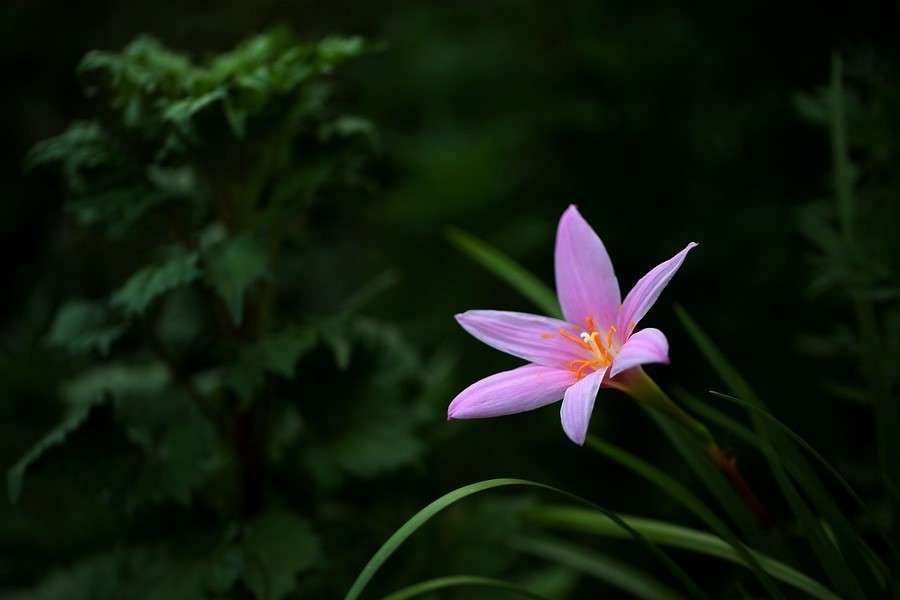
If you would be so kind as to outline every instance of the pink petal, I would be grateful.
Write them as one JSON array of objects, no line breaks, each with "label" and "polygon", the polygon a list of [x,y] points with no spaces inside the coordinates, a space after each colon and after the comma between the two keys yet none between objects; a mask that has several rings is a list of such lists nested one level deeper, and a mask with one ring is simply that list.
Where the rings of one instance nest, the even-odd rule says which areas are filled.
[{"label": "pink petal", "polygon": [[598,328],[604,329],[615,322],[621,298],[618,283],[609,257],[600,239],[580,214],[575,206],[570,206],[563,215],[558,226],[555,255],[555,266],[556,286],[564,317],[568,322],[581,325],[587,317],[592,318]]},{"label": "pink petal", "polygon": [[664,334],[656,328],[646,328],[632,334],[615,357],[609,375],[613,377],[628,369],[640,365],[652,363],[669,364],[668,349],[668,342]]},{"label": "pink petal", "polygon": [[656,301],[660,294],[680,267],[688,252],[698,244],[691,242],[680,252],[670,259],[657,266],[640,279],[626,297],[622,305],[618,320],[618,328],[621,335],[627,338],[628,333],[646,314]]},{"label": "pink petal", "polygon": [[460,393],[451,403],[448,409],[448,419],[484,418],[507,415],[532,410],[560,400],[568,387],[575,383],[574,371],[558,369],[537,365],[526,365],[516,369],[492,375],[473,384]]},{"label": "pink petal", "polygon": [[561,418],[564,431],[572,441],[579,445],[584,445],[590,419],[598,391],[606,370],[602,369],[595,372],[578,381],[566,390],[561,409]]},{"label": "pink petal", "polygon": [[457,320],[467,332],[486,344],[507,353],[524,359],[528,361],[550,367],[565,368],[574,360],[583,360],[587,351],[576,343],[560,334],[560,329],[567,329],[570,335],[577,339],[582,330],[557,319],[523,313],[485,310],[472,310],[455,316]]}]

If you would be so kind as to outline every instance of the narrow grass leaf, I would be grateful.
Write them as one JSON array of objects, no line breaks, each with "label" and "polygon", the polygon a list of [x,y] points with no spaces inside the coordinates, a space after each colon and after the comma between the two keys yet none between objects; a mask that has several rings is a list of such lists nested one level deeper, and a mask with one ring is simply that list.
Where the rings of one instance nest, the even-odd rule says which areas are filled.
[{"label": "narrow grass leaf", "polygon": [[518,550],[548,560],[553,561],[574,571],[579,572],[605,582],[635,597],[650,600],[676,599],[682,596],[646,572],[617,559],[579,546],[545,538],[523,537],[515,540],[513,545]]},{"label": "narrow grass leaf", "polygon": [[[718,558],[747,567],[745,560],[730,544],[718,536],[691,528],[656,520],[620,515],[623,520],[649,540],[659,545],[686,550]],[[620,527],[603,516],[581,508],[562,506],[544,506],[529,510],[525,515],[528,520],[536,524],[618,539],[628,539]],[[814,579],[786,564],[752,549],[748,549],[763,569],[774,578],[819,600],[835,600],[839,597]]]},{"label": "narrow grass leaf", "polygon": [[531,301],[545,313],[549,316],[557,317],[561,316],[561,309],[555,294],[552,290],[531,273],[516,262],[498,250],[469,234],[459,230],[451,229],[447,232],[447,237],[455,246],[474,260],[509,284]]},{"label": "narrow grass leaf", "polygon": [[[868,519],[876,528],[885,544],[896,560],[900,561],[900,553],[895,545],[882,528],[877,526],[878,520],[863,500],[844,477],[814,448],[799,435],[765,410],[732,396],[711,390],[710,393],[720,398],[736,404],[755,414],[769,421],[798,444],[817,460],[835,479],[845,490],[865,514]],[[789,471],[792,465],[787,464]],[[872,551],[867,546],[866,550]]]},{"label": "narrow grass leaf", "polygon": [[774,551],[771,541],[756,518],[719,469],[714,465],[705,451],[699,447],[693,436],[671,420],[668,416],[648,407],[642,407],[647,414],[663,432],[698,478],[741,532],[753,545],[770,552]]},{"label": "narrow grass leaf", "polygon": [[[785,434],[753,412],[751,417],[761,442],[761,446],[782,492],[804,527],[810,543],[825,572],[844,596],[861,597],[862,589],[857,576],[870,571],[880,583],[884,581],[882,573],[883,565],[870,563],[866,557],[874,555],[847,520],[802,454]],[[765,408],[764,404],[735,369],[683,308],[676,306],[676,313],[687,331],[712,367],[734,394],[755,406]],[[833,536],[829,535],[794,488],[787,476],[782,477],[786,464],[811,502],[827,521]]]},{"label": "narrow grass leaf", "polygon": [[763,569],[741,541],[721,519],[695,495],[678,481],[624,450],[589,434],[587,441],[588,446],[639,475],[655,485],[693,513],[730,544],[740,555],[772,597],[779,598],[783,597],[777,585]]},{"label": "narrow grass leaf", "polygon": [[550,600],[550,598],[513,583],[493,578],[476,576],[458,575],[436,578],[417,583],[387,595],[381,600],[405,600],[448,588],[471,587],[489,588],[511,592],[536,600]]},{"label": "narrow grass leaf", "polygon": [[687,391],[680,389],[673,389],[673,396],[684,406],[693,413],[700,416],[704,422],[712,423],[732,435],[743,443],[758,449],[760,442],[757,435],[749,428],[730,416],[709,405]]},{"label": "narrow grass leaf", "polygon": [[[378,570],[406,539],[442,510],[456,502],[474,494],[496,488],[512,486],[522,486],[551,491],[566,498],[591,507],[610,518],[613,522],[620,523],[626,531],[633,532],[616,514],[585,499],[548,485],[521,479],[492,479],[461,487],[439,498],[421,510],[400,527],[379,549],[362,570],[344,600],[357,600]],[[690,590],[692,596],[702,598],[706,597],[693,580],[670,558],[655,546],[649,543],[634,531],[634,538],[645,546],[668,567],[686,588]]]}]

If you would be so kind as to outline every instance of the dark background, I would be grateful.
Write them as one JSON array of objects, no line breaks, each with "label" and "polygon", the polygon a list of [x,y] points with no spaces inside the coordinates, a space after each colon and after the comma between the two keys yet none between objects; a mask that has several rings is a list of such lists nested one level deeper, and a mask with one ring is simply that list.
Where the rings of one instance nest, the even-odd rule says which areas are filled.
[{"label": "dark background", "polygon": [[[663,384],[676,383],[698,394],[721,387],[676,320],[671,306],[681,304],[701,323],[780,417],[850,474],[872,457],[870,413],[828,394],[827,383],[858,380],[858,368],[799,343],[805,334],[822,334],[849,317],[835,296],[809,294],[811,247],[797,231],[797,209],[831,194],[828,130],[801,119],[794,99],[828,84],[832,52],[892,60],[898,54],[898,5],[894,2],[858,2],[829,6],[814,2],[532,2],[426,3],[402,2],[59,2],[11,0],[0,9],[0,68],[4,82],[0,103],[0,244],[5,266],[0,271],[0,329],[8,333],[0,401],[4,437],[0,442],[0,464],[10,465],[55,421],[58,409],[53,400],[53,357],[37,347],[58,300],[81,288],[88,266],[66,252],[62,184],[48,172],[24,174],[21,159],[33,144],[96,112],[96,102],[84,96],[73,71],[84,53],[95,48],[118,50],[140,33],[150,33],[171,47],[199,56],[226,49],[254,33],[284,22],[310,41],[329,33],[359,34],[386,43],[384,49],[348,64],[339,74],[345,94],[380,127],[383,145],[374,173],[380,189],[364,203],[337,213],[353,252],[336,240],[337,265],[360,283],[390,267],[400,280],[368,310],[397,323],[423,354],[442,348],[457,357],[448,388],[455,393],[482,376],[518,363],[469,339],[451,316],[472,307],[533,311],[528,302],[451,246],[444,235],[450,226],[467,231],[503,250],[550,283],[556,220],[574,202],[603,239],[613,259],[624,294],[642,274],[692,241],[700,242],[645,323],[663,329],[670,338],[672,365],[649,370]],[[522,476],[551,483],[637,514],[672,518],[680,513],[626,474],[569,444],[560,429],[555,407],[506,419],[439,424],[419,468],[393,474],[387,486],[403,498],[394,520],[458,485],[491,476]],[[597,404],[591,430],[630,447],[673,472],[683,470],[642,414],[621,394],[604,390]],[[0,509],[0,531],[14,532],[19,508]],[[40,564],[65,565],[72,558],[61,550]],[[355,550],[363,559],[378,543],[375,535]],[[7,574],[14,585],[31,581],[32,574]],[[741,457],[752,474],[758,457]]]}]

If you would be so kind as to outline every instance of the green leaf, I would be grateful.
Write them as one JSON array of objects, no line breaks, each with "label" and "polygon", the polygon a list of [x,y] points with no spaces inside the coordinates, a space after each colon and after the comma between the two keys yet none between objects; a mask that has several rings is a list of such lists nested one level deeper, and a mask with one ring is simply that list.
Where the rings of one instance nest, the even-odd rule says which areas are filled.
[{"label": "green leaf", "polygon": [[243,545],[248,558],[247,565],[243,577],[247,585],[258,600],[277,600],[287,595],[296,586],[296,577],[299,572],[311,568],[319,557],[319,542],[307,521],[292,513],[280,511],[271,511],[254,518],[245,528]]},{"label": "green leaf", "polygon": [[385,596],[382,600],[405,600],[440,590],[461,587],[481,587],[515,593],[519,595],[537,600],[550,600],[549,597],[532,591],[525,587],[494,578],[474,576],[458,575],[432,579],[414,584]]},{"label": "green leaf", "polygon": [[212,423],[190,398],[179,391],[164,389],[157,392],[142,391],[130,394],[113,395],[116,419],[123,427],[129,440],[144,451],[144,462],[129,489],[127,505],[129,509],[148,504],[155,504],[173,500],[182,505],[190,504],[193,491],[211,475],[225,467],[229,454]]},{"label": "green leaf", "polygon": [[94,227],[113,237],[120,237],[132,231],[148,214],[157,209],[167,200],[166,194],[142,181],[138,183],[128,183],[99,187],[69,199],[66,205],[66,210],[74,214],[78,221],[84,225]]},{"label": "green leaf", "polygon": [[68,186],[72,191],[81,192],[87,188],[87,174],[100,168],[119,167],[123,166],[121,150],[110,136],[98,123],[78,121],[74,123],[61,135],[42,141],[35,145],[25,158],[25,167],[29,169],[60,162]]},{"label": "green leaf", "polygon": [[141,269],[132,275],[124,285],[111,295],[110,304],[115,307],[135,315],[143,313],[153,300],[165,293],[179,287],[190,284],[201,276],[202,272],[198,265],[198,255],[194,253],[179,256],[159,265],[152,265]]},{"label": "green leaf", "polygon": [[295,365],[302,355],[314,348],[318,339],[315,331],[308,328],[293,328],[277,333],[271,334],[243,348],[235,364],[229,367],[226,377],[227,384],[234,389],[244,406],[249,405],[258,389],[265,382],[265,373],[273,373],[289,379],[293,377]]},{"label": "green leaf", "polygon": [[356,137],[361,137],[365,139],[373,149],[377,150],[380,146],[381,142],[376,126],[371,120],[354,115],[342,115],[333,121],[327,122],[320,126],[318,134],[320,139],[325,142],[337,137],[349,138]]},{"label": "green leaf", "polygon": [[94,403],[110,394],[117,396],[136,394],[144,392],[157,392],[165,388],[170,381],[170,375],[166,368],[160,363],[130,365],[121,363],[113,363],[85,371],[76,377],[65,382],[61,389],[61,395],[69,406],[78,406]]},{"label": "green leaf", "polygon": [[307,449],[306,462],[323,485],[334,485],[345,475],[370,478],[412,463],[422,454],[425,448],[420,433],[422,426],[436,417],[432,405],[427,402],[430,393],[444,384],[439,368],[423,364],[415,350],[397,327],[373,319],[359,318],[352,319],[336,318],[319,324],[320,337],[329,345],[340,339],[339,348],[345,351],[343,368],[351,367],[354,377],[344,377],[340,373],[318,375],[331,378],[329,389],[337,401],[319,413],[313,412],[314,407],[306,405],[305,414],[317,424],[309,433],[312,442]]},{"label": "green leaf", "polygon": [[[649,540],[659,545],[683,549],[723,559],[749,568],[744,557],[730,544],[721,538],[706,532],[670,523],[637,517],[620,515],[621,519]],[[545,506],[533,509],[526,514],[528,520],[540,525],[560,528],[570,531],[620,539],[630,538],[619,525],[606,517],[595,512],[579,508],[562,506]],[[749,548],[757,563],[774,578],[814,597],[824,600],[836,600],[837,596],[818,582],[790,566]]]},{"label": "green leaf", "polygon": [[[606,515],[614,522],[621,525],[628,533],[634,534],[635,539],[642,543],[646,542],[645,538],[636,532],[615,514],[591,502],[569,493],[547,485],[520,479],[491,479],[459,488],[436,500],[421,510],[397,530],[379,549],[362,570],[344,600],[357,600],[370,581],[391,555],[419,528],[444,509],[458,501],[477,493],[501,487],[516,486],[525,486],[553,492],[567,498],[589,506]],[[681,569],[653,545],[647,544],[648,548],[670,568],[689,589],[698,597],[705,596]]]},{"label": "green leaf", "polygon": [[526,537],[515,540],[514,549],[549,560],[595,578],[621,590],[632,596],[649,600],[681,598],[681,595],[659,581],[648,573],[610,556],[589,550],[585,548],[555,540],[544,538]]},{"label": "green leaf", "polygon": [[[68,437],[85,423],[93,408],[95,402],[78,404],[70,409],[59,424],[54,427],[46,434],[11,467],[7,475],[8,494],[11,502],[16,503],[21,493],[24,477],[29,468],[36,462],[49,450],[57,446],[64,444]],[[103,398],[97,397],[96,403],[100,402]]]},{"label": "green leaf", "polygon": [[259,235],[251,232],[210,246],[204,251],[203,258],[206,269],[206,280],[216,291],[224,302],[234,323],[239,326],[243,320],[245,294],[254,284],[271,277],[268,253],[264,239]]},{"label": "green leaf", "polygon": [[41,580],[31,589],[17,591],[3,596],[8,600],[87,600],[108,599],[117,597],[120,590],[120,563],[114,555],[106,554],[81,560],[68,568],[55,570]]},{"label": "green leaf", "polygon": [[480,240],[462,231],[451,229],[447,234],[450,241],[471,258],[501,278],[530,300],[546,314],[553,317],[561,317],[561,311],[558,301],[554,293],[543,283],[528,271],[507,256]]},{"label": "green leaf", "polygon": [[[879,534],[887,547],[893,555],[895,559],[900,560],[900,553],[893,542],[882,527],[878,527],[878,519],[859,495],[840,473],[814,448],[800,436],[762,408],[750,404],[732,396],[713,391],[709,391],[713,395],[741,406],[752,413],[764,418],[773,424],[815,458],[834,478],[845,490],[864,513],[872,524],[876,526]],[[785,466],[799,478],[803,478],[803,473],[797,473],[793,463],[789,463]],[[876,563],[880,561],[877,556],[870,548],[866,547],[865,550]]]},{"label": "green leaf", "polygon": [[195,116],[215,103],[221,102],[225,97],[225,92],[220,87],[197,97],[191,97],[169,103],[162,116],[163,120],[171,123],[186,137],[195,135],[193,120]]},{"label": "green leaf", "polygon": [[[784,433],[753,412],[751,417],[761,444],[760,448],[766,457],[782,492],[803,527],[811,548],[825,571],[840,593],[852,597],[865,597],[859,578],[866,573],[872,574],[878,582],[873,581],[870,587],[881,587],[885,567],[878,559],[870,560],[877,556],[859,536],[823,485],[802,454]],[[763,409],[765,405],[735,369],[683,308],[676,306],[676,312],[683,325],[715,371],[735,395]],[[793,485],[785,471],[786,466],[801,486],[809,500],[825,518],[829,529],[825,528],[819,517],[815,515]]]},{"label": "green leaf", "polygon": [[762,528],[760,522],[750,510],[745,502],[726,479],[722,472],[711,460],[707,452],[698,445],[696,439],[680,425],[673,422],[669,416],[651,408],[643,406],[644,411],[671,442],[684,461],[695,474],[698,479],[709,491],[741,532],[751,543],[772,552],[772,545],[770,538]]},{"label": "green leaf", "polygon": [[124,325],[115,322],[107,306],[96,302],[82,301],[70,301],[60,308],[49,331],[47,339],[50,345],[78,354],[83,354],[95,351],[107,356],[110,347],[125,331]]},{"label": "green leaf", "polygon": [[133,365],[115,363],[90,370],[64,384],[61,391],[63,398],[73,411],[108,398],[113,408],[115,421],[121,426],[129,441],[142,451],[144,459],[139,469],[133,472],[125,507],[131,510],[139,506],[174,500],[182,504],[188,504],[194,489],[224,465],[228,455],[213,425],[197,405],[180,390],[173,388],[171,375],[166,367],[159,363]]},{"label": "green leaf", "polygon": [[640,459],[621,449],[590,434],[587,439],[588,446],[629,469],[655,485],[692,512],[720,536],[728,542],[749,566],[759,581],[766,589],[770,597],[783,597],[778,587],[764,571],[743,543],[721,519],[695,495],[681,483]]},{"label": "green leaf", "polygon": [[715,424],[726,431],[737,439],[751,447],[758,448],[760,442],[757,435],[749,428],[722,412],[702,401],[686,391],[676,388],[673,393],[680,403],[692,412],[700,416],[704,421]]}]

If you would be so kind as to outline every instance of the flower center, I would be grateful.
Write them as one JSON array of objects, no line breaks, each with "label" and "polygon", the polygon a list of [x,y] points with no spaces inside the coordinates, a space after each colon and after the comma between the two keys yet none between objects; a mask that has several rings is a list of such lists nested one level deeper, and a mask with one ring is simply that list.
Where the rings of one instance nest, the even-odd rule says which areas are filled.
[{"label": "flower center", "polygon": [[595,372],[598,367],[609,367],[619,349],[613,338],[613,334],[617,331],[614,326],[610,326],[604,341],[597,329],[589,316],[586,320],[587,331],[580,333],[580,339],[573,336],[563,329],[559,330],[561,335],[577,344],[590,353],[591,358],[582,360],[574,360],[569,363],[569,368],[576,373],[576,380],[580,380],[584,376],[584,372],[589,369]]}]

